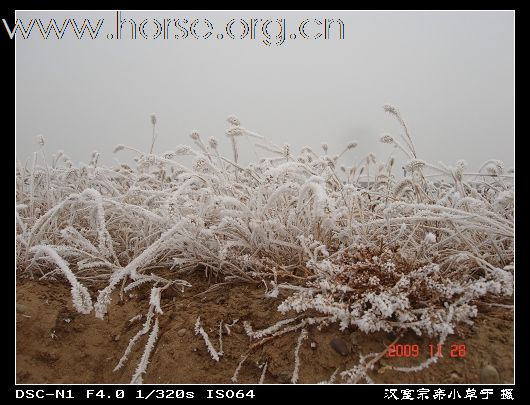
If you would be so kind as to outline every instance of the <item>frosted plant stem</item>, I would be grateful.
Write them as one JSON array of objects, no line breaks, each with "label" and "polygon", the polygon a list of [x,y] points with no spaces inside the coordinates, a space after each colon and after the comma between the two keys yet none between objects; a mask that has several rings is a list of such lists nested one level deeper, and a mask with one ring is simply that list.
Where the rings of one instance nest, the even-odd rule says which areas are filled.
[{"label": "frosted plant stem", "polygon": [[149,358],[153,349],[157,338],[159,329],[158,322],[158,318],[156,318],[154,325],[150,334],[141,359],[133,376],[130,384],[142,384],[143,380],[143,374],[145,374],[147,367],[149,363]]},{"label": "frosted plant stem", "polygon": [[291,380],[292,385],[297,383],[299,378],[300,360],[299,353],[302,343],[307,337],[307,332],[304,328],[301,332],[297,341],[297,345],[296,345],[294,353],[295,361],[294,368]]}]

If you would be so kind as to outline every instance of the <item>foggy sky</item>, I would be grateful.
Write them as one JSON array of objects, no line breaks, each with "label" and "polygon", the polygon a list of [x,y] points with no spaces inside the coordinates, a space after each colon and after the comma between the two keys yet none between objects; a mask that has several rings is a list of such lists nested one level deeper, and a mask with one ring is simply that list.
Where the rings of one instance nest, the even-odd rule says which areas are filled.
[{"label": "foggy sky", "polygon": [[[260,40],[196,39],[77,40],[69,31],[62,40],[39,38],[36,31],[30,39],[16,39],[16,156],[23,161],[37,149],[36,134],[44,134],[48,155],[62,148],[75,162],[88,161],[93,150],[99,151],[105,164],[130,158],[131,153],[112,154],[115,144],[127,144],[148,152],[151,140],[150,112],[158,116],[158,138],[154,151],[161,152],[192,142],[187,135],[196,129],[205,137],[216,136],[229,152],[225,117],[231,114],[238,116],[244,126],[280,144],[288,142],[295,151],[306,145],[318,148],[322,140],[330,144],[330,153],[340,152],[348,141],[356,140],[360,146],[347,156],[346,162],[372,152],[385,160],[393,149],[377,142],[382,133],[398,134],[400,127],[381,107],[387,103],[398,106],[410,128],[419,158],[433,162],[442,161],[451,165],[463,158],[475,169],[488,158],[502,159],[508,167],[513,165],[514,137],[514,65],[513,12],[276,12],[255,10],[250,12],[167,11],[163,12],[121,12],[124,18],[208,18],[219,32],[231,18],[286,18],[288,29],[293,31],[304,18],[341,18],[345,26],[345,40],[286,40],[283,45],[267,47]],[[20,19],[106,18],[102,30],[105,34],[114,30],[115,12],[25,12],[16,12]]]}]

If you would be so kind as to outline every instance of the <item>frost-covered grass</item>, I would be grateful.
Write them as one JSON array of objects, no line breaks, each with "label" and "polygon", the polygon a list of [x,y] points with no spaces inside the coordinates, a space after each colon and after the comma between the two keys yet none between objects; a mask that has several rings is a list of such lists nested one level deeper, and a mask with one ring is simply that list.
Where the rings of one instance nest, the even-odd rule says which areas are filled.
[{"label": "frost-covered grass", "polygon": [[[322,144],[323,154],[304,147],[297,155],[288,145],[278,146],[242,126],[237,118],[229,116],[226,134],[233,150],[231,156],[220,156],[216,138],[203,139],[198,132],[191,133],[191,146],[183,145],[160,155],[144,153],[128,146],[117,145],[115,153],[136,153],[135,168],[123,163],[115,167],[99,167],[97,153],[93,154],[89,164],[76,167],[62,151],[50,159],[44,154],[44,139],[31,162],[16,165],[17,272],[20,277],[65,278],[70,282],[75,309],[104,318],[114,289],[123,293],[146,283],[152,288],[146,320],[116,368],[120,368],[137,340],[150,331],[149,340],[132,381],[140,382],[157,336],[161,289],[190,286],[184,279],[190,271],[202,271],[224,282],[243,280],[265,284],[264,295],[284,297],[278,309],[292,318],[262,331],[254,331],[248,322],[245,327],[255,347],[280,334],[336,323],[342,328],[356,328],[367,333],[383,330],[399,334],[409,330],[444,341],[459,323],[470,323],[477,314],[476,300],[485,296],[509,296],[513,294],[514,250],[514,200],[513,173],[506,172],[501,161],[491,160],[472,173],[461,160],[452,167],[419,160],[406,125],[397,108],[385,105],[385,110],[397,118],[404,133],[398,137],[386,134],[379,139],[407,158],[405,177],[394,166],[394,158],[381,162],[372,154],[360,159],[355,154],[356,142],[349,143],[339,155],[328,155],[328,145]],[[362,356],[359,365],[340,374],[346,382],[371,381],[367,373],[380,354],[372,353]],[[239,164],[238,143],[244,136],[268,156],[244,167]],[[436,356],[425,363],[403,371],[416,371],[436,361]],[[156,139],[156,118],[153,114],[151,152]],[[91,297],[86,285],[100,286],[99,294]],[[190,168],[182,162],[185,156],[194,160]]]}]

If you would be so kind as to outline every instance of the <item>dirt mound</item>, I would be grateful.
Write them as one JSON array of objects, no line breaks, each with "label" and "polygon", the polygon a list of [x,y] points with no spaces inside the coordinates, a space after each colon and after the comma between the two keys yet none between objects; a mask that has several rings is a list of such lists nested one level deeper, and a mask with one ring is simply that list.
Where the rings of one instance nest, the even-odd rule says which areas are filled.
[{"label": "dirt mound", "polygon": [[[41,282],[20,279],[17,284],[16,351],[16,383],[129,383],[148,336],[143,337],[122,369],[113,372],[130,339],[140,329],[142,321],[129,321],[136,315],[146,313],[150,289],[136,291],[122,300],[115,294],[106,320],[77,313],[72,306],[69,286],[56,282]],[[144,383],[229,383],[242,356],[252,344],[243,327],[243,321],[248,321],[255,330],[265,328],[286,317],[276,310],[283,297],[265,299],[262,286],[250,284],[234,284],[211,287],[203,277],[193,275],[187,279],[194,286],[183,293],[169,290],[162,295],[164,314],[160,316],[160,332],[144,379]],[[437,342],[407,334],[398,343],[403,345],[396,352],[408,353],[405,346],[417,348],[419,357],[384,357],[370,375],[376,383],[480,383],[480,370],[489,363],[499,372],[501,383],[513,383],[513,313],[511,309],[483,305],[474,325],[460,329],[450,337],[442,349],[444,356],[438,363],[418,373],[401,373],[384,367],[418,364],[429,355],[430,345]],[[335,370],[344,371],[359,363],[359,353],[381,352],[396,337],[382,332],[370,335],[348,330],[342,332],[334,326],[319,330],[311,328],[300,349],[299,383],[315,383],[329,379]],[[274,339],[253,351],[240,369],[238,383],[257,383],[266,364],[265,383],[289,383],[293,372],[295,346],[299,333],[291,333]],[[223,326],[222,342],[224,354],[217,363],[209,356],[204,340],[193,332],[198,315],[215,348],[219,350],[219,323],[228,324],[230,332]]]}]

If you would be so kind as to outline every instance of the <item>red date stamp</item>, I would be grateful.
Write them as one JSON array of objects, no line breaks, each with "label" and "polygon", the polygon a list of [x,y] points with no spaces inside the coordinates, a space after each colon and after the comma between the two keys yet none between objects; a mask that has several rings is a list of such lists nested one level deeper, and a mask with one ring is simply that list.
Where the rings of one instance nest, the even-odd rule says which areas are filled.
[{"label": "red date stamp", "polygon": [[[390,344],[387,351],[386,356],[390,358],[395,357],[418,357],[422,351],[419,344]],[[452,358],[465,358],[467,354],[466,344],[451,344],[446,353]],[[444,357],[444,347],[440,344],[429,344],[427,348],[422,348],[426,350],[431,357],[435,356]]]}]

